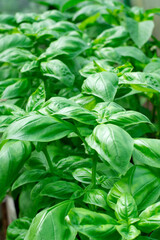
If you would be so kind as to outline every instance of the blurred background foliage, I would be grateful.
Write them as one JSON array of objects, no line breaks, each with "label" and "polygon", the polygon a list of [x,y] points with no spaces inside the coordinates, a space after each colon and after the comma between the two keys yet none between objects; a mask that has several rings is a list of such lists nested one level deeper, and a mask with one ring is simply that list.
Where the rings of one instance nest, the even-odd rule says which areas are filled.
[{"label": "blurred background foliage", "polygon": [[[0,0],[0,13],[3,13],[14,14],[17,12],[36,12],[40,13],[46,11],[48,7],[37,3],[35,3],[39,1],[37,0]],[[141,8],[141,7],[145,9],[156,8],[160,8],[160,0],[152,0],[154,1],[148,0],[118,0],[129,6],[137,6]],[[160,24],[160,16],[156,15],[154,20],[155,22],[155,26],[153,34],[159,41],[160,39],[160,30],[159,32]],[[47,1],[51,2],[62,1],[60,0],[46,0],[47,3]],[[106,0],[109,1],[113,1],[111,0]]]},{"label": "blurred background foliage", "polygon": [[4,0],[0,0],[0,12],[3,13],[8,13],[13,14],[17,12],[42,12],[46,10],[46,7],[36,3],[36,1],[32,0],[6,0],[8,1]]}]

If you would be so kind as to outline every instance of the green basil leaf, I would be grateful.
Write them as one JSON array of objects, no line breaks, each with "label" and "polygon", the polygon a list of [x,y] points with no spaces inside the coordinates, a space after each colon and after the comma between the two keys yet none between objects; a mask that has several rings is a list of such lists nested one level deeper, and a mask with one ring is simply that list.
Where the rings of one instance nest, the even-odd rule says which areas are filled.
[{"label": "green basil leaf", "polygon": [[125,111],[125,109],[121,106],[114,102],[101,102],[103,103],[98,103],[93,110],[94,111],[95,111],[97,116],[98,116],[97,122],[100,123],[106,123],[111,116],[119,112],[121,113]]},{"label": "green basil leaf", "polygon": [[139,138],[141,139],[136,139],[135,138],[134,143],[133,160],[136,162],[148,165],[154,167],[160,168],[160,150],[159,148],[160,140],[156,139]]},{"label": "green basil leaf", "polygon": [[44,37],[48,38],[46,37],[58,37],[56,33],[52,29],[55,23],[54,21],[50,19],[46,19],[46,20],[35,22],[33,24],[27,23],[22,23],[20,26],[21,31],[26,35],[30,36],[28,37],[33,37],[39,40],[40,38]]},{"label": "green basil leaf", "polygon": [[74,173],[72,172],[78,168],[92,167],[92,160],[89,158],[85,159],[81,157],[77,156],[69,156],[69,157],[61,159],[56,165],[57,171],[58,173],[59,171],[59,175],[64,175],[62,176],[66,179],[73,179],[72,173]]},{"label": "green basil leaf", "polygon": [[59,177],[55,176],[51,176],[53,177],[46,177],[40,181],[32,188],[31,195],[31,199],[39,198],[41,191],[43,191],[43,189],[44,189],[46,185],[50,184],[54,184],[53,183],[58,181],[59,179]]},{"label": "green basil leaf", "polygon": [[41,70],[43,74],[43,75],[57,79],[63,83],[67,86],[69,87],[73,85],[75,78],[75,77],[70,70],[67,65],[62,62],[62,61],[56,59],[46,62],[42,62],[41,65]]},{"label": "green basil leaf", "polygon": [[32,111],[39,110],[45,102],[45,96],[46,98],[44,83],[42,82],[38,88],[36,90],[29,98],[26,106],[26,111],[28,112]]},{"label": "green basil leaf", "polygon": [[92,61],[90,62],[81,69],[80,72],[81,75],[86,78],[90,76],[91,74],[95,74],[99,72],[106,71],[113,72],[114,68],[107,64],[110,64],[104,59],[98,60],[98,59],[94,61]]},{"label": "green basil leaf", "polygon": [[78,27],[73,23],[66,21],[61,21],[57,22],[52,28],[54,34],[55,31],[56,38],[60,38],[61,36],[65,35],[70,32],[75,31],[79,31]]},{"label": "green basil leaf", "polygon": [[160,202],[159,202],[157,203],[156,203],[150,206],[146,209],[139,215],[140,219],[140,221],[136,224],[138,224],[138,228],[144,232],[147,233],[153,232],[151,231],[158,229],[160,226]]},{"label": "green basil leaf", "polygon": [[[0,85],[0,91],[1,89],[1,85],[2,83],[2,87],[4,83],[5,86],[5,80],[9,79],[8,80],[15,78],[18,78],[19,76],[19,72],[17,68],[10,65],[11,66],[6,65],[2,65],[4,66],[1,66],[0,70],[1,78],[2,79],[0,83],[1,83]],[[9,85],[11,85],[7,83],[6,86]]]},{"label": "green basil leaf", "polygon": [[130,224],[128,225],[132,224],[137,221],[138,215],[137,207],[134,199],[131,194],[125,193],[121,195],[121,196],[118,200],[115,209],[115,214],[118,220],[123,223]]},{"label": "green basil leaf", "polygon": [[94,125],[96,122],[96,116],[91,112],[81,107],[76,103],[73,101],[72,100],[60,97],[53,97],[55,98],[51,98],[48,102],[45,103],[44,108],[45,109],[41,109],[40,112],[48,114],[46,113],[48,112],[52,115],[56,117],[57,116],[64,119],[71,119],[69,118],[76,120],[76,121],[91,125]]},{"label": "green basil leaf", "polygon": [[33,61],[29,62],[26,62],[23,66],[20,71],[23,72],[21,73],[27,72],[39,67],[39,65],[38,61]]},{"label": "green basil leaf", "polygon": [[103,124],[96,127],[93,132],[90,136],[86,138],[86,140],[89,145],[92,149],[96,150],[99,155],[106,161],[117,171],[122,174],[126,172],[128,168],[132,153],[133,149],[133,141],[129,134],[125,131],[119,127],[111,124]]},{"label": "green basil leaf", "polygon": [[74,208],[70,210],[66,218],[67,222],[70,224],[79,232],[94,240],[97,240],[102,238],[106,238],[110,236],[111,234],[115,232],[115,226],[117,223],[113,218],[105,214],[103,214],[91,211],[86,209],[80,208]]},{"label": "green basil leaf", "polygon": [[40,19],[44,20],[42,19],[49,19],[47,18],[54,20],[55,22],[59,22],[66,19],[65,13],[64,15],[62,12],[61,12],[57,10],[48,10],[50,11],[45,11],[45,12],[41,14]]},{"label": "green basil leaf", "polygon": [[118,53],[118,51],[116,51],[116,48],[107,47],[105,48],[101,48],[101,49],[96,51],[95,53],[98,58],[103,59],[104,59],[110,63],[114,64],[113,63],[121,65],[125,62],[124,61],[121,55],[121,54]]},{"label": "green basil leaf", "polygon": [[0,201],[2,201],[7,191],[8,190],[15,179],[19,171],[22,167],[25,162],[31,153],[31,145],[29,142],[15,141],[8,141],[1,147],[0,152],[0,162],[1,166],[0,183],[1,186],[0,191]]},{"label": "green basil leaf", "polygon": [[156,62],[151,62],[146,65],[144,69],[144,72],[149,73],[155,73],[159,74],[160,72],[160,62],[158,61]]},{"label": "green basil leaf", "polygon": [[120,233],[123,238],[123,239],[127,240],[131,240],[134,239],[139,236],[141,232],[133,225],[130,225],[130,226],[123,224],[125,225],[122,225],[116,226],[117,231]]},{"label": "green basil leaf", "polygon": [[[86,184],[90,184],[91,183],[92,175],[92,170],[88,168],[77,168],[72,174],[74,178],[78,181]],[[98,174],[97,176],[97,181],[98,179]]]},{"label": "green basil leaf", "polygon": [[74,119],[79,122],[90,125],[95,125],[96,121],[96,119],[95,115],[90,112],[87,110],[78,106],[77,107],[73,106],[74,107],[67,107],[63,109],[60,110],[54,114],[53,115],[61,117],[64,119],[70,119],[68,118]]},{"label": "green basil leaf", "polygon": [[15,17],[13,15],[9,14],[1,13],[0,18],[0,23],[2,23],[14,25],[16,24]]},{"label": "green basil leaf", "polygon": [[95,23],[98,18],[100,17],[100,13],[97,13],[89,17],[80,23],[78,26],[80,30],[85,30],[87,27],[88,26]]},{"label": "green basil leaf", "polygon": [[72,198],[76,197],[75,194],[79,193],[83,191],[83,189],[75,183],[63,181],[55,181],[54,183],[50,183],[45,186],[45,187],[40,193],[41,196],[45,196],[60,199],[69,199],[72,196]]},{"label": "green basil leaf", "polygon": [[83,199],[83,203],[84,202],[88,204],[90,204],[106,209],[106,210],[108,209],[107,200],[107,193],[104,191],[100,189],[90,189],[92,190],[88,190],[85,194]]},{"label": "green basil leaf", "polygon": [[152,204],[156,202],[160,195],[160,178],[159,178],[147,168],[139,166],[133,166],[133,167],[129,169],[125,176],[120,179],[122,180],[120,180],[114,184],[113,188],[109,192],[107,200],[108,200],[108,204],[111,208],[115,209],[115,204],[116,206],[117,201],[123,193],[130,193],[133,197],[134,198],[137,205],[139,211],[144,209]]},{"label": "green basil leaf", "polygon": [[88,45],[79,37],[71,36],[62,36],[62,37],[50,44],[49,48],[47,48],[46,53],[43,54],[39,57],[53,57],[51,58],[61,55],[66,55],[66,57],[70,58],[74,58],[83,52],[87,49],[88,49]]},{"label": "green basil leaf", "polygon": [[34,185],[34,183],[25,185],[22,189],[19,196],[19,216],[21,217],[26,216],[30,218],[34,218],[38,212],[45,208],[52,206],[53,202],[50,198],[38,196],[40,197],[33,199],[31,199],[30,193],[31,195],[31,191]]},{"label": "green basil leaf", "polygon": [[33,170],[29,170],[22,173],[16,180],[12,186],[12,191],[20,187],[21,186],[25,185],[25,184],[37,182],[46,176],[46,171],[41,169],[31,169]]},{"label": "green basil leaf", "polygon": [[120,46],[118,45],[123,44],[123,42],[127,41],[128,37],[129,37],[128,33],[124,27],[122,26],[115,26],[117,27],[113,27],[103,31],[94,41],[94,44],[100,44],[98,45],[102,46],[107,44],[108,47],[108,45],[115,46]]},{"label": "green basil leaf", "polygon": [[35,21],[38,16],[38,14],[34,13],[16,13],[15,15],[16,21],[18,24],[24,22],[31,22],[31,23]]},{"label": "green basil leaf", "polygon": [[24,240],[31,240],[29,239],[36,240],[47,239],[62,240],[66,239],[67,240],[74,240],[76,235],[76,232],[71,226],[67,225],[66,226],[65,217],[70,209],[74,207],[74,206],[73,202],[69,201],[65,201],[58,204],[37,214],[35,218],[34,218],[27,234]]},{"label": "green basil leaf", "polygon": [[24,115],[25,111],[19,107],[13,104],[7,103],[0,103],[0,115],[14,115],[18,116],[19,114],[19,116]]},{"label": "green basil leaf", "polygon": [[134,111],[122,111],[120,112],[119,112],[111,114],[109,118],[108,117],[108,122],[115,124],[125,129],[126,129],[131,126],[134,125],[136,125],[142,123],[147,123],[151,124],[150,120],[144,115],[141,113]]},{"label": "green basil leaf", "polygon": [[88,17],[95,15],[97,13],[105,12],[104,11],[104,6],[103,6],[100,4],[97,3],[93,4],[89,2],[91,1],[88,1],[84,6],[77,11],[76,12],[73,17],[73,21],[75,21],[76,19],[76,21],[80,20],[85,19]]},{"label": "green basil leaf", "polygon": [[71,131],[70,125],[67,125],[60,122],[54,118],[34,113],[36,114],[26,115],[26,116],[22,118],[17,120],[10,125],[4,134],[4,138],[9,139],[14,139],[30,141],[45,142],[57,140],[62,138],[69,134]]},{"label": "green basil leaf", "polygon": [[7,49],[15,47],[25,48],[32,47],[33,43],[32,42],[29,38],[24,35],[20,34],[13,34],[11,35],[5,35],[0,38],[0,52],[2,52],[6,50]]},{"label": "green basil leaf", "polygon": [[36,168],[37,169],[48,170],[48,166],[46,158],[43,152],[41,151],[42,152],[38,152],[35,150],[34,152],[33,150],[30,157],[25,164],[25,168],[28,170],[31,170]]},{"label": "green basil leaf", "polygon": [[122,111],[124,112],[119,112],[114,114],[110,116],[106,122],[117,125],[121,127],[125,130],[130,134],[137,137],[137,132],[141,135],[147,132],[152,132],[154,129],[154,127],[148,118],[144,115],[138,112],[134,111]]},{"label": "green basil leaf", "polygon": [[23,240],[29,228],[31,223],[31,219],[26,217],[22,217],[24,218],[20,218],[13,221],[9,226],[7,230],[7,240],[17,240],[17,239],[21,240],[21,239]]},{"label": "green basil leaf", "polygon": [[56,165],[56,168],[60,170],[64,170],[62,171],[67,172],[73,170],[75,167],[75,169],[82,164],[86,164],[86,165],[90,164],[92,167],[92,160],[90,158],[84,159],[83,157],[77,156],[71,156],[64,158],[58,161]]},{"label": "green basil leaf", "polygon": [[3,92],[1,97],[3,98],[1,99],[9,99],[13,98],[20,97],[24,96],[27,92],[30,86],[30,81],[27,79],[17,79],[15,83],[10,85],[7,87],[6,88]]},{"label": "green basil leaf", "polygon": [[10,63],[14,65],[19,65],[23,64],[27,61],[31,61],[36,60],[36,58],[32,53],[27,50],[22,49],[18,48],[10,48],[6,50],[1,53],[0,54],[0,62],[5,62]]},{"label": "green basil leaf", "polygon": [[95,107],[96,103],[96,100],[94,96],[85,96],[81,94],[79,94],[76,96],[71,98],[71,100],[72,100],[76,103],[80,105],[80,106],[89,110],[91,110]]},{"label": "green basil leaf", "polygon": [[121,46],[123,47],[119,47],[115,48],[115,51],[121,56],[126,57],[130,57],[135,59],[139,61],[140,62],[144,63],[148,63],[149,60],[143,52],[139,49],[135,47],[131,46]]},{"label": "green basil leaf", "polygon": [[154,26],[154,22],[152,21],[146,21],[138,22],[131,18],[126,18],[126,23],[127,29],[130,35],[130,36],[137,46],[140,48],[148,41],[152,34]]},{"label": "green basil leaf", "polygon": [[4,79],[6,80],[2,80],[0,83],[0,91],[2,95],[3,93],[7,87],[8,87],[13,84],[14,84],[19,80],[16,78],[12,78],[6,79],[5,78],[2,74],[2,79]]},{"label": "green basil leaf", "polygon": [[87,94],[94,95],[104,100],[105,101],[113,101],[114,98],[117,90],[118,84],[118,77],[115,75],[117,74],[106,72],[100,72],[102,73],[97,73],[90,76],[85,80],[82,86],[82,91]]},{"label": "green basil leaf", "polygon": [[14,26],[7,24],[1,23],[0,26],[0,33],[7,33],[11,31],[14,31],[15,30],[15,26]]},{"label": "green basil leaf", "polygon": [[4,116],[0,116],[0,132],[4,132],[9,125],[16,120],[17,117],[12,115],[8,115]]},{"label": "green basil leaf", "polygon": [[137,90],[147,92],[160,92],[160,79],[159,74],[153,73],[146,73],[138,72],[134,72],[132,73],[126,73],[121,77],[120,78],[120,84],[126,84],[130,85]]}]

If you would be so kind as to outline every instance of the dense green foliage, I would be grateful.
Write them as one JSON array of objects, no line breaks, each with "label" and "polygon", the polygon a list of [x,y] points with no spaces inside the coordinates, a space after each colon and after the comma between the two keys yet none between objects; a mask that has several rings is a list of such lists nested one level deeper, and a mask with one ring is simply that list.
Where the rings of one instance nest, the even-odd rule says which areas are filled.
[{"label": "dense green foliage", "polygon": [[0,156],[0,202],[8,192],[19,202],[19,218],[8,227],[7,240],[97,240],[103,239],[120,240],[158,240],[160,232],[160,164],[160,115],[160,60],[157,56],[156,50],[160,43],[152,34],[154,26],[153,17],[155,13],[159,13],[160,9],[153,9],[145,11],[137,7],[130,8],[115,0],[96,0],[92,1],[76,0],[38,0],[38,2],[47,6],[51,9],[41,14],[31,13],[18,13],[14,16],[4,14],[0,14],[0,129],[1,133]]}]

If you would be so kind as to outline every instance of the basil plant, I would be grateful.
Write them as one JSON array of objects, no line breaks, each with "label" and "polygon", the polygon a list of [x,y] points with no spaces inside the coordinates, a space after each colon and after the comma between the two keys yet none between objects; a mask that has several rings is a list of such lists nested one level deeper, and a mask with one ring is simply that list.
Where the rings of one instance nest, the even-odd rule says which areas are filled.
[{"label": "basil plant", "polygon": [[89,1],[79,0],[75,1],[71,0],[42,0],[37,2],[46,6],[46,11],[42,13],[18,13],[14,15],[0,14],[0,126],[1,137],[0,148],[0,201],[2,202],[7,194],[11,195],[18,204],[17,210],[18,218],[9,225],[6,240],[99,240],[103,239],[122,240],[158,240],[160,232],[160,82],[160,59],[157,54],[157,50],[160,45],[156,37],[152,35],[154,24],[153,19],[155,14],[160,14],[160,9],[144,10],[138,7],[129,7],[117,0],[97,0]]}]

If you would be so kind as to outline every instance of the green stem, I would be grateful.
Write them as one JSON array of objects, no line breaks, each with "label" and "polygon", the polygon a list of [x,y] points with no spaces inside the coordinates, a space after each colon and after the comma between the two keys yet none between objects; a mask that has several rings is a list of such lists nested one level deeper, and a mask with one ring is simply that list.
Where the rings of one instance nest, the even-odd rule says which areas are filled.
[{"label": "green stem", "polygon": [[76,126],[76,123],[74,122],[77,135],[78,135],[84,144],[86,149],[87,149],[88,154],[92,159],[93,163],[92,168],[92,180],[91,184],[92,188],[95,188],[96,184],[96,171],[97,163],[97,159],[95,155],[91,154],[90,150],[90,146],[89,148],[88,144],[83,136],[82,137],[79,131]]},{"label": "green stem", "polygon": [[45,147],[43,150],[43,152],[45,155],[46,159],[48,163],[49,169],[50,167],[50,172],[53,173],[54,172],[54,168],[51,160],[47,150]]},{"label": "green stem", "polygon": [[96,184],[96,170],[97,164],[97,160],[94,156],[92,159],[93,160],[92,173],[92,188],[95,188]]}]

